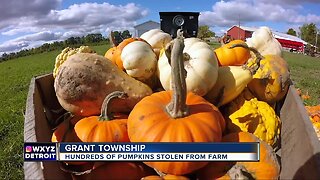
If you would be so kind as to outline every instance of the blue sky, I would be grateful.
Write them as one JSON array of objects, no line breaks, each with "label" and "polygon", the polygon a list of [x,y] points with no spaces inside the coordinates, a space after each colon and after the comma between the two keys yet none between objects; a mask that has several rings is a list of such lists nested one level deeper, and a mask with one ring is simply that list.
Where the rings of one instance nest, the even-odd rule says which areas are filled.
[{"label": "blue sky", "polygon": [[197,0],[177,1],[179,0],[164,0],[160,1],[150,0],[140,0],[136,1],[126,0],[112,0],[108,1],[86,0],[77,1],[71,0],[11,0],[1,2],[0,11],[0,53],[17,51],[26,48],[36,47],[46,42],[59,41],[72,36],[81,36],[91,33],[101,33],[106,36],[112,30],[123,30],[127,29],[133,32],[133,26],[148,20],[159,21],[159,12],[166,11],[187,11],[200,12],[199,21],[201,25],[208,25],[218,35],[222,35],[226,30],[240,21],[241,25],[257,27],[262,26],[269,26],[273,31],[285,32],[290,28],[294,28],[297,32],[304,23],[315,23],[320,29],[320,0],[261,0],[257,1],[253,0],[227,0],[223,1]]}]

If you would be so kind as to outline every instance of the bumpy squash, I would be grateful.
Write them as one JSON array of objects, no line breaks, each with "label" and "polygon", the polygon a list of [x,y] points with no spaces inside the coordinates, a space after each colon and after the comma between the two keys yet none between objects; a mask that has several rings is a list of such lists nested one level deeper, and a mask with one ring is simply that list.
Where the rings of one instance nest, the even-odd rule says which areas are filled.
[{"label": "bumpy squash", "polygon": [[[212,50],[210,46],[206,43],[197,38],[185,38],[184,41],[185,46],[183,51],[184,55],[184,67],[187,72],[186,82],[187,86],[187,90],[193,92],[198,95],[203,96],[211,89],[216,82],[218,75],[218,63]],[[172,79],[171,78],[171,67],[166,53],[161,53],[158,62],[158,76],[162,85],[165,90],[172,90],[171,83]]]},{"label": "bumpy squash", "polygon": [[212,179],[271,179],[278,179],[280,174],[280,166],[277,159],[276,155],[271,146],[264,142],[265,141],[260,141],[257,137],[250,133],[244,132],[237,133],[230,133],[223,137],[222,142],[260,142],[260,162],[214,162],[210,163],[206,166],[198,171],[198,179],[205,179],[203,180]]},{"label": "bumpy squash", "polygon": [[239,46],[252,51],[252,56],[261,59],[259,68],[254,75],[253,78],[248,85],[248,87],[253,94],[260,100],[268,103],[271,105],[273,105],[278,101],[282,99],[286,94],[288,90],[290,83],[290,74],[288,65],[286,61],[281,57],[277,55],[266,55],[262,56],[258,49],[246,45],[238,44],[235,46]]},{"label": "bumpy squash", "polygon": [[55,78],[57,75],[59,68],[67,59],[67,58],[76,53],[95,53],[94,49],[93,51],[89,46],[81,46],[78,48],[72,48],[68,47],[62,50],[60,54],[56,56],[55,65],[53,72],[53,77]]},{"label": "bumpy squash", "polygon": [[102,56],[96,54],[84,53],[76,53],[68,58],[66,62],[62,64],[54,82],[54,87],[58,100],[63,108],[76,115],[83,116],[99,115],[102,103],[106,96],[112,92],[117,91],[123,91],[129,96],[125,99],[117,99],[111,102],[111,108],[112,112],[130,112],[137,102],[138,102],[144,97],[152,94],[152,90],[146,85],[139,81],[132,78],[122,71],[111,62],[107,60]]},{"label": "bumpy squash", "polygon": [[245,64],[250,57],[250,52],[248,49],[240,48],[242,47],[230,48],[230,47],[235,44],[245,43],[244,41],[240,40],[234,40],[230,42],[226,44],[225,44],[218,48],[214,50],[215,53],[217,57],[218,63],[219,61],[219,66],[236,66]]},{"label": "bumpy squash", "polygon": [[147,41],[152,47],[157,56],[157,60],[158,59],[160,51],[163,47],[164,49],[167,43],[168,44],[172,39],[173,38],[169,35],[171,34],[166,33],[159,29],[152,29],[142,34],[140,37],[141,38]]},{"label": "bumpy squash", "polygon": [[[255,98],[248,100],[243,99],[232,101],[226,108],[225,117],[227,120],[227,129],[231,132],[237,132],[241,131],[253,133],[255,135],[272,146],[275,144],[280,134],[280,119],[275,113],[274,109],[269,105],[265,102],[259,101]],[[244,104],[238,104],[236,103],[243,103]]]},{"label": "bumpy squash", "polygon": [[263,60],[262,58],[260,63],[260,67],[257,71],[252,80],[248,85],[248,87],[253,94],[260,100],[273,104],[278,101],[284,98],[288,90],[290,83],[290,75],[289,68],[287,63],[284,59],[279,56],[275,55],[265,55]]},{"label": "bumpy squash", "polygon": [[240,109],[246,100],[249,101],[254,98],[256,98],[246,86],[243,91],[233,100],[231,101],[230,105],[228,104],[227,103],[226,107],[230,107],[231,106],[235,109]]},{"label": "bumpy squash", "polygon": [[272,32],[271,29],[265,26],[263,26],[253,32],[252,37],[247,39],[246,42],[249,47],[251,47],[255,48],[263,55],[276,55],[282,57],[282,47],[281,45],[275,37],[274,37]]}]

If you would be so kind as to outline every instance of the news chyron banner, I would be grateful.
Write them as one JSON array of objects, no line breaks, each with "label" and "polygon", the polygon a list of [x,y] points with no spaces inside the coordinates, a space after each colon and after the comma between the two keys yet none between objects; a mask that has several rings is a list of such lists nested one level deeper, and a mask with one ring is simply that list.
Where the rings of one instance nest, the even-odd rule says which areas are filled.
[{"label": "news chyron banner", "polygon": [[259,161],[260,154],[259,153],[260,144],[258,143],[25,143],[24,148],[24,161],[43,161],[47,160],[70,161]]}]

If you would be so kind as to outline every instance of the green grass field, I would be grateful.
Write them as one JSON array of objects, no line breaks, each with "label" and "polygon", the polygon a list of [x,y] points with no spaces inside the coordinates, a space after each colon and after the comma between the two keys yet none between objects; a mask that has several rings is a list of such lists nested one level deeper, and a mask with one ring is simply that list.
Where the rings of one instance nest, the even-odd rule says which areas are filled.
[{"label": "green grass field", "polygon": [[[0,63],[0,102],[2,102],[0,105],[0,159],[0,179],[23,179],[23,158],[22,154],[23,150],[23,136],[24,114],[29,84],[32,78],[32,77],[52,72],[55,62],[55,58],[61,51],[53,51],[49,52],[15,59]],[[97,53],[103,55],[109,46],[110,45],[104,45],[100,46],[93,46]]]},{"label": "green grass field", "polygon": [[315,58],[308,56],[286,52],[285,51],[284,56],[284,57],[287,61],[289,65],[291,78],[296,88],[300,88],[301,89],[303,94],[309,93],[308,94],[312,97],[309,99],[304,101],[305,106],[306,105],[313,105],[320,104],[320,58]]},{"label": "green grass field", "polygon": [[[60,53],[60,51],[54,51],[52,52],[44,53],[26,57],[24,57],[0,63],[0,102],[2,102],[0,105],[0,161],[0,167],[1,171],[0,175],[0,179],[23,179],[23,159],[22,152],[23,138],[24,114],[29,84],[32,77],[52,72],[56,55]],[[294,82],[295,86],[302,89],[303,93],[308,92],[312,99],[305,101],[305,104],[310,105],[320,104],[320,59],[318,59],[302,55],[289,53],[285,53],[284,57],[289,63],[291,71],[291,78]],[[107,45],[103,45],[99,46],[93,46],[97,53],[103,55],[109,46]],[[218,45],[213,45],[214,47],[218,47]]]}]

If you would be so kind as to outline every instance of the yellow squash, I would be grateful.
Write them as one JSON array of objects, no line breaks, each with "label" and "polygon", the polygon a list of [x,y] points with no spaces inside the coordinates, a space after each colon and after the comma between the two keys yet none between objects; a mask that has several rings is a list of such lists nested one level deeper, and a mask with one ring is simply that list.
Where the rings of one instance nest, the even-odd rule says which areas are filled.
[{"label": "yellow squash", "polygon": [[[227,121],[227,127],[230,132],[238,132],[242,131],[251,133],[255,135],[270,145],[275,145],[277,139],[280,133],[280,119],[276,114],[273,108],[265,102],[259,101],[255,98],[251,98],[250,100],[242,99],[237,99],[231,102],[226,108],[226,112],[225,114]],[[243,99],[243,96],[238,97]]]},{"label": "yellow squash", "polygon": [[282,99],[286,94],[288,90],[290,82],[290,74],[287,62],[284,59],[277,55],[265,55],[263,61],[262,59],[260,63],[260,67],[254,76],[252,81],[247,85],[250,90],[259,100],[267,102],[270,104],[273,104],[278,101]]},{"label": "yellow squash", "polygon": [[[241,49],[245,49],[245,50],[249,49],[255,53],[256,58],[250,58],[247,63],[242,66],[220,66],[218,70],[218,78],[215,84],[211,90],[204,96],[207,100],[217,106],[221,106],[226,104],[236,98],[252,80],[254,75],[258,69],[260,65],[260,61],[263,57],[254,49],[247,47],[247,45],[242,43],[243,44],[235,44],[229,48],[237,47]],[[245,46],[247,48],[241,48]]]}]

